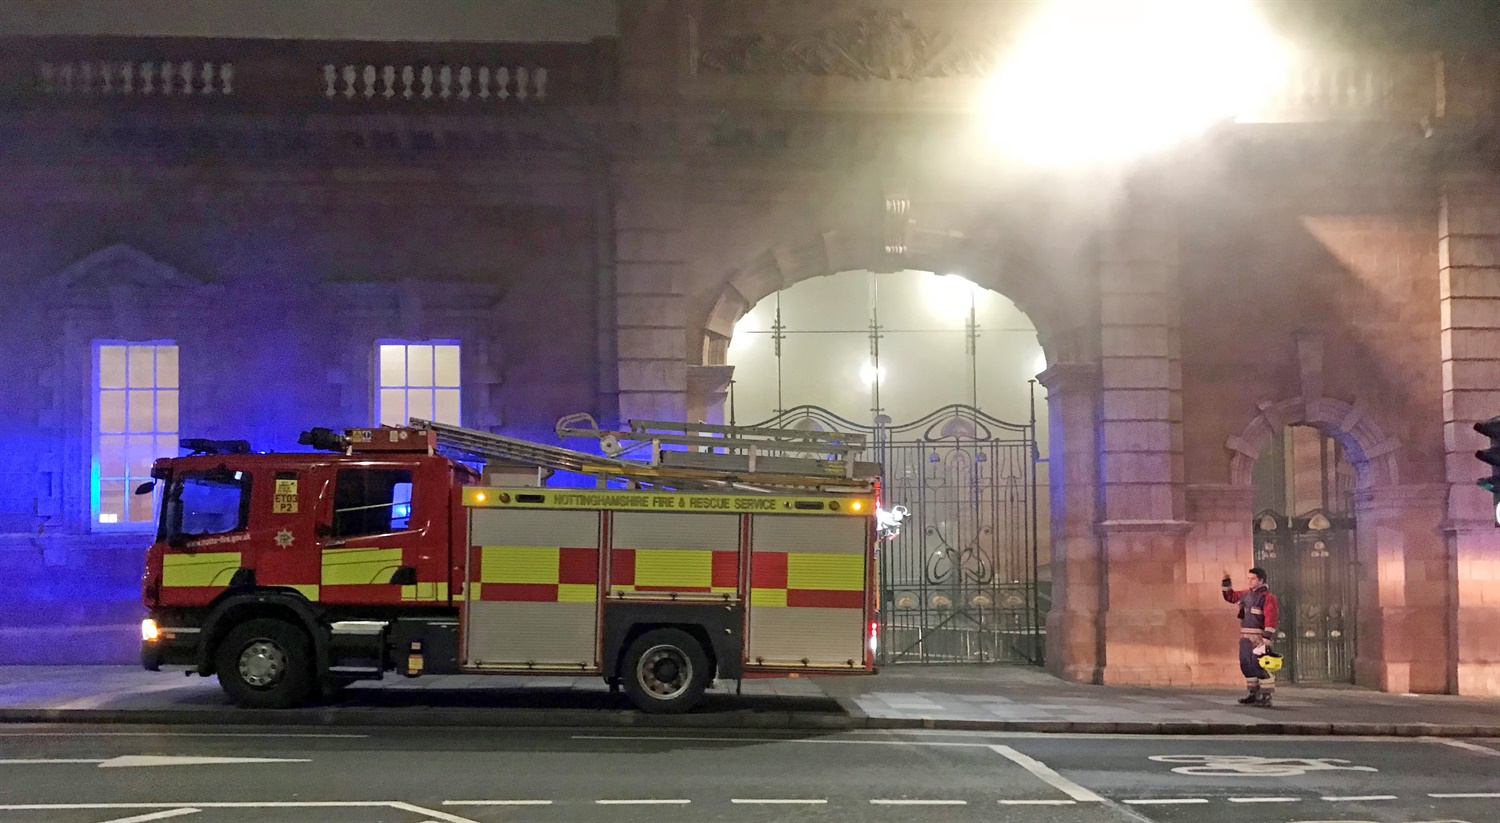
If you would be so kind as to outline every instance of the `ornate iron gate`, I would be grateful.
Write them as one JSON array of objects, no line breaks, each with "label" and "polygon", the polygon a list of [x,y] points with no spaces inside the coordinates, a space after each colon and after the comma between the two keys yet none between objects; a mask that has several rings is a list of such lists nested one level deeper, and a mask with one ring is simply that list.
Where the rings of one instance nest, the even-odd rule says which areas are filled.
[{"label": "ornate iron gate", "polygon": [[949,405],[909,424],[865,426],[816,406],[798,406],[758,425],[826,428],[868,434],[884,467],[883,504],[888,507],[904,506],[909,512],[898,536],[879,547],[880,632],[878,657],[882,663],[929,662],[1042,662],[1044,619],[1037,583],[1038,519],[1035,424],[1010,424],[965,405]]},{"label": "ornate iron gate", "polygon": [[1354,472],[1335,440],[1323,433],[1303,426],[1288,426],[1265,450],[1256,466],[1257,506],[1260,510],[1253,520],[1255,562],[1267,571],[1270,586],[1282,605],[1276,644],[1285,658],[1284,676],[1299,682],[1352,682],[1356,635],[1356,552],[1354,502]]},{"label": "ornate iron gate", "polygon": [[1267,571],[1272,589],[1280,600],[1281,612],[1276,640],[1285,659],[1285,677],[1298,682],[1353,682],[1355,570],[1354,523],[1352,515],[1340,516],[1317,510],[1295,518],[1267,510],[1258,515],[1255,522],[1256,562]]}]

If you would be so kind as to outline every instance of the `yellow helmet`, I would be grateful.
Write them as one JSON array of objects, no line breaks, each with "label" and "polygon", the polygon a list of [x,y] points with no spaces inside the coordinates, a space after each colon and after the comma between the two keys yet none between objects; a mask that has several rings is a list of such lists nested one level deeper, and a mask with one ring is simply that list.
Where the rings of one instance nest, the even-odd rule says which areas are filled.
[{"label": "yellow helmet", "polygon": [[1263,670],[1269,673],[1274,673],[1282,669],[1283,665],[1283,659],[1281,655],[1274,652],[1268,652],[1258,658],[1257,662]]}]

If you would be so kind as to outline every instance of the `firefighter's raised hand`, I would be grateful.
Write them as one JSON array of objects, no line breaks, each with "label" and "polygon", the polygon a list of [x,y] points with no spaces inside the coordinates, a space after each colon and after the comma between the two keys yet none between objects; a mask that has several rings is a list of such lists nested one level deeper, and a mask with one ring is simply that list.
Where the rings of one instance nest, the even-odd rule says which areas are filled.
[{"label": "firefighter's raised hand", "polygon": [[1229,573],[1227,570],[1223,572],[1222,585],[1227,588],[1232,585],[1232,581]]}]

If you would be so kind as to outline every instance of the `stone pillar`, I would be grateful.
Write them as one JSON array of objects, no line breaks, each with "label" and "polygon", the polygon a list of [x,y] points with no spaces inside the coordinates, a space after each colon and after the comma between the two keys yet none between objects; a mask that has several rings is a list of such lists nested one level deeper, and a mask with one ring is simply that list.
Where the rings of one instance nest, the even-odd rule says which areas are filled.
[{"label": "stone pillar", "polygon": [[1243,586],[1245,571],[1253,565],[1253,511],[1255,492],[1254,486],[1225,484],[1197,484],[1186,487],[1186,505],[1191,528],[1188,534],[1184,563],[1186,599],[1182,606],[1190,630],[1187,638],[1192,680],[1195,685],[1243,686],[1245,680],[1238,667],[1237,648],[1239,634],[1236,609],[1222,601],[1221,586],[1223,572],[1230,572],[1237,584]]},{"label": "stone pillar", "polygon": [[1136,184],[1102,238],[1100,264],[1102,370],[1100,451],[1103,515],[1099,527],[1106,567],[1105,683],[1191,684],[1196,617],[1183,612],[1186,595],[1185,544],[1190,525],[1184,519],[1181,394],[1176,216],[1169,201],[1149,183]]},{"label": "stone pillar", "polygon": [[1455,692],[1465,695],[1500,696],[1500,644],[1495,641],[1496,626],[1500,626],[1500,537],[1490,496],[1473,484],[1484,468],[1472,454],[1489,443],[1472,429],[1473,423],[1500,414],[1500,180],[1490,175],[1455,175],[1445,182],[1439,220],[1439,251],[1444,428],[1446,457],[1448,560],[1450,572],[1450,633],[1453,639],[1450,675]]},{"label": "stone pillar", "polygon": [[615,217],[615,261],[618,395],[620,420],[643,419],[682,421],[687,418],[687,324],[685,299],[681,290],[686,264],[680,171],[666,164],[647,164],[620,175]]},{"label": "stone pillar", "polygon": [[1103,651],[1100,619],[1103,613],[1104,571],[1096,527],[1097,517],[1098,473],[1096,446],[1099,368],[1096,364],[1056,364],[1037,377],[1047,390],[1049,437],[1049,465],[1052,602],[1047,618],[1045,663],[1052,673],[1069,680],[1096,683],[1102,678]]},{"label": "stone pillar", "polygon": [[735,367],[727,365],[687,366],[687,404],[688,422],[699,422],[722,426],[725,422],[725,408]]},{"label": "stone pillar", "polygon": [[1360,574],[1358,580],[1358,642],[1354,664],[1356,684],[1391,692],[1443,693],[1450,690],[1448,629],[1446,619],[1449,587],[1440,520],[1448,490],[1445,484],[1373,487],[1356,493],[1356,535]]}]

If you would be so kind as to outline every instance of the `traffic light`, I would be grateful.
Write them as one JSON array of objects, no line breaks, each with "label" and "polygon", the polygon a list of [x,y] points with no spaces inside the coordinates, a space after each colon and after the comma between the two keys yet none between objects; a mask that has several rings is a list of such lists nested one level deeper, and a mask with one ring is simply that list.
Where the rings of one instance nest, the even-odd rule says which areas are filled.
[{"label": "traffic light", "polygon": [[1490,447],[1474,452],[1477,458],[1491,467],[1491,474],[1476,481],[1477,485],[1491,493],[1495,506],[1495,524],[1500,527],[1500,415],[1474,424],[1474,430],[1490,439]]}]

